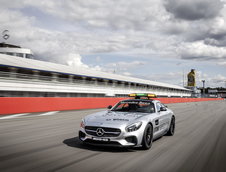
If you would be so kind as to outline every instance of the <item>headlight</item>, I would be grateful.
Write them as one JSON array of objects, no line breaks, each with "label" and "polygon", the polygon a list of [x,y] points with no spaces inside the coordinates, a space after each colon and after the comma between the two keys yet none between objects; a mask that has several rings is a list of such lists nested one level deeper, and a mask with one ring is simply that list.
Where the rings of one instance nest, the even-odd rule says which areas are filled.
[{"label": "headlight", "polygon": [[134,123],[126,127],[126,131],[128,132],[132,132],[137,130],[141,127],[142,123],[143,122],[138,122]]},{"label": "headlight", "polygon": [[85,128],[85,123],[83,119],[80,124],[81,129],[82,128]]}]

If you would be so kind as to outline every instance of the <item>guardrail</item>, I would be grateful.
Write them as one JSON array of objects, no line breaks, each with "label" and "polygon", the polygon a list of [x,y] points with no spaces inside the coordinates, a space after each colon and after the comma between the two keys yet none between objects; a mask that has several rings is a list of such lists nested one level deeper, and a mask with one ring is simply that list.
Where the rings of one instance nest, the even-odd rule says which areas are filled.
[{"label": "guardrail", "polygon": [[[128,98],[107,97],[93,98],[89,97],[85,98],[86,97],[74,98],[64,98],[54,97],[50,98],[50,97],[46,98],[40,97],[30,97],[32,98],[24,97],[0,97],[0,115],[10,114],[21,113],[42,112],[51,111],[56,111],[73,110],[84,109],[105,108],[109,105],[113,105],[119,101],[121,100],[128,99]],[[168,104],[169,103],[175,103],[192,102],[205,101],[224,100],[221,98],[153,98],[159,100],[164,103]]]}]

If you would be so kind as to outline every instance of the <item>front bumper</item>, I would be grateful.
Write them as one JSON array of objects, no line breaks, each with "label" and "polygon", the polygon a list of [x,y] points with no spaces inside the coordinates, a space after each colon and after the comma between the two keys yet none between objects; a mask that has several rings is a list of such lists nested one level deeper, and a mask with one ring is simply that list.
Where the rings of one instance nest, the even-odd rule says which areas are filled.
[{"label": "front bumper", "polygon": [[119,136],[115,137],[100,137],[92,135],[87,134],[83,128],[81,128],[79,132],[79,139],[83,142],[88,144],[97,145],[105,146],[120,147],[132,147],[139,146],[140,140],[139,132],[135,131],[136,132],[121,132],[121,134]]}]

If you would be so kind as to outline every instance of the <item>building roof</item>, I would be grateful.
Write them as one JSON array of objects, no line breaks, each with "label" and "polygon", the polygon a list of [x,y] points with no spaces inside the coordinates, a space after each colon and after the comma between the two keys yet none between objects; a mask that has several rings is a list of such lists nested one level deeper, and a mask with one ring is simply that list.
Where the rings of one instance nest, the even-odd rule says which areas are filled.
[{"label": "building roof", "polygon": [[16,45],[10,44],[9,44],[2,42],[1,44],[0,42],[0,47],[7,48],[21,48],[21,47]]},{"label": "building roof", "polygon": [[30,69],[35,70],[45,71],[64,74],[75,75],[80,76],[97,78],[120,81],[126,82],[130,82],[149,85],[163,87],[171,88],[175,89],[186,90],[189,90],[185,88],[180,86],[165,83],[147,80],[142,79],[133,77],[126,76],[115,74],[98,71],[91,69],[81,68],[75,67],[59,64],[43,61],[12,56],[3,54],[0,54],[0,65],[13,67]]}]

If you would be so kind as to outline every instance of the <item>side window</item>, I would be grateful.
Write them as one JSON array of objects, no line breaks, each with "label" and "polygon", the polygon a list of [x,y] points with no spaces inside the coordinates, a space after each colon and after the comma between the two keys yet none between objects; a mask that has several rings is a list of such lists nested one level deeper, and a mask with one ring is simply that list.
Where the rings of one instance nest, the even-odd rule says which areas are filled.
[{"label": "side window", "polygon": [[154,104],[151,104],[150,107],[150,112],[153,113],[155,112],[155,109]]},{"label": "side window", "polygon": [[157,112],[161,112],[160,111],[161,104],[159,103],[156,104]]},{"label": "side window", "polygon": [[161,106],[166,108],[168,107],[164,104],[161,104]]},{"label": "side window", "polygon": [[162,106],[160,107],[165,107],[165,105],[163,104],[159,104]]}]

